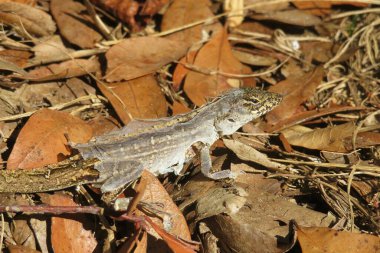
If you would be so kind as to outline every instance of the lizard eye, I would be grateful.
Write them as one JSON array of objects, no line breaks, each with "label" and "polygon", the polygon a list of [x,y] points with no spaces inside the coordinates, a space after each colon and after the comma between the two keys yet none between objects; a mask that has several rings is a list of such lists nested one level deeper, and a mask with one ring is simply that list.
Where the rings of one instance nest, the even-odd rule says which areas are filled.
[{"label": "lizard eye", "polygon": [[261,102],[259,100],[255,98],[250,98],[252,99],[248,100],[254,104],[257,104]]}]

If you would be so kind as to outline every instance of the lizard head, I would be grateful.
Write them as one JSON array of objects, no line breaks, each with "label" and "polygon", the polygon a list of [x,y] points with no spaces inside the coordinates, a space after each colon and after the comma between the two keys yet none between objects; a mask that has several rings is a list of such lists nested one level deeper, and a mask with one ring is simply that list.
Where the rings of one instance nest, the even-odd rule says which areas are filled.
[{"label": "lizard head", "polygon": [[241,89],[236,89],[228,91],[225,95],[221,97],[220,106],[222,109],[218,114],[218,116],[215,121],[216,130],[223,135],[228,135],[233,133],[245,124],[263,115],[271,110],[282,101],[282,96],[279,94],[252,88],[243,88]]}]

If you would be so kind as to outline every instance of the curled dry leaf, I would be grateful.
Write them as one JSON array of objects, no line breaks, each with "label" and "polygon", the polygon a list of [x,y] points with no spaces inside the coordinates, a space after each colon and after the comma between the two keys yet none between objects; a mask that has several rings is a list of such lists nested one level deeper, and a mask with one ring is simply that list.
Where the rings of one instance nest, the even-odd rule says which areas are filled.
[{"label": "curled dry leaf", "polygon": [[362,2],[339,1],[338,1],[295,1],[291,3],[294,4],[297,8],[305,11],[314,15],[323,16],[331,13],[332,9],[331,10],[332,5],[351,5],[361,7],[359,6],[364,7],[368,6],[368,3]]},{"label": "curled dry leaf", "polygon": [[[142,183],[146,184],[146,187],[141,200],[157,210],[161,210],[157,215],[162,218],[151,217],[155,224],[159,224],[160,227],[165,229],[168,232],[172,234],[180,237],[186,240],[190,240],[191,238],[190,232],[185,219],[183,215],[165,189],[156,177],[145,169],[140,179],[147,181]],[[143,212],[138,209],[136,211],[136,215],[147,215]]]},{"label": "curled dry leaf", "polygon": [[106,53],[107,63],[107,67],[105,79],[109,82],[134,79],[154,72],[163,66],[181,57],[186,53],[187,47],[183,44],[177,41],[156,37],[140,37],[136,38],[126,39],[111,47]]},{"label": "curled dry leaf", "polygon": [[[197,1],[189,0],[175,0],[164,14],[162,22],[161,29],[163,32],[180,27],[202,20],[208,19],[212,20],[213,14],[210,9],[211,3],[209,0],[201,0]],[[188,29],[184,29],[169,35],[166,37],[178,41],[189,47],[202,40],[202,31],[205,31],[205,33],[215,32],[219,31],[222,27],[216,19],[214,23],[200,24],[192,27]]]},{"label": "curled dry leaf", "polygon": [[30,34],[39,37],[51,35],[56,31],[56,26],[50,15],[43,11],[25,4],[18,3],[12,2],[5,2],[0,4],[0,22],[14,27],[20,34],[25,36],[25,37],[29,38]]},{"label": "curled dry leaf", "polygon": [[34,57],[33,58],[29,60],[29,64],[34,64],[38,65],[43,62],[49,62],[49,60],[54,60],[56,61],[60,59],[65,59],[70,52],[71,51],[67,48],[66,48],[60,36],[56,35],[46,38],[46,40],[42,40],[36,45],[31,49],[34,53]]},{"label": "curled dry leaf", "polygon": [[247,161],[251,161],[261,165],[269,169],[278,170],[285,170],[286,166],[276,162],[270,161],[268,157],[265,154],[258,151],[254,148],[247,145],[241,142],[235,140],[223,139],[223,141],[227,148],[234,152],[240,159]]},{"label": "curled dry leaf", "polygon": [[323,79],[324,71],[322,67],[317,67],[316,69],[301,76],[291,77],[291,76],[287,79],[278,83],[270,88],[269,91],[282,94],[284,97],[283,102],[266,115],[266,118],[269,124],[275,125],[278,122],[285,119],[290,117],[297,112],[301,104],[305,102],[309,98],[314,95],[316,89]]},{"label": "curled dry leaf", "polygon": [[[51,245],[55,253],[62,253],[71,252],[84,253],[93,252],[97,245],[97,242],[92,230],[95,229],[95,223],[84,214],[74,214],[72,215],[68,215],[64,217],[51,217]],[[44,194],[42,197],[44,202],[52,206],[78,206],[72,199],[72,197],[61,193],[56,193],[53,195]]]},{"label": "curled dry leaf", "polygon": [[59,156],[67,156],[71,154],[64,134],[68,134],[70,140],[76,143],[83,143],[88,141],[92,136],[92,128],[79,118],[74,117],[69,114],[64,112],[54,111],[46,109],[42,109],[31,116],[20,132],[7,163],[7,169],[15,169],[20,168],[29,169],[43,166],[49,164],[56,163],[62,160]]},{"label": "curled dry leaf", "polygon": [[263,14],[258,14],[250,15],[251,18],[258,20],[272,20],[287,24],[293,25],[304,26],[313,26],[317,25],[321,23],[321,19],[316,16],[300,10],[284,10],[286,11],[272,12],[271,12]]},{"label": "curled dry leaf", "polygon": [[324,227],[309,227],[297,226],[297,238],[299,242],[303,252],[323,252],[346,253],[376,253],[380,252],[380,237],[368,234],[363,234],[355,233],[344,231],[339,231]]},{"label": "curled dry leaf", "polygon": [[159,118],[167,116],[167,111],[168,107],[164,96],[153,75],[147,75],[145,76],[128,81],[112,83],[98,83],[98,87],[109,100],[123,123],[126,124],[134,118],[141,119],[146,119]]},{"label": "curled dry leaf", "polygon": [[86,7],[77,1],[69,0],[61,1],[63,0],[51,0],[50,6],[52,14],[56,21],[62,35],[65,38],[71,43],[76,45],[82,48],[93,48],[97,42],[98,42],[102,39],[102,35],[96,30],[93,22],[89,15],[85,14]]},{"label": "curled dry leaf", "polygon": [[122,21],[126,23],[131,27],[133,31],[137,31],[141,29],[140,26],[136,20],[136,15],[139,21],[143,20],[145,23],[149,23],[151,17],[160,11],[160,10],[169,0],[149,0],[144,2],[132,0],[106,0],[108,1],[100,0],[91,0],[91,2],[112,13],[118,17]]},{"label": "curled dry leaf", "polygon": [[[54,106],[74,100],[82,96],[86,96],[90,94],[96,94],[96,89],[81,80],[82,79],[74,78],[70,78],[65,83],[59,82],[49,82],[39,83],[31,85],[26,85],[16,90],[15,94],[18,98],[22,104],[24,110],[27,112],[39,109],[43,105]],[[74,109],[85,104],[89,104],[89,101],[84,101],[70,107],[70,111]]]},{"label": "curled dry leaf", "polygon": [[[247,174],[238,178],[237,186],[243,188],[247,193],[245,206],[236,213],[231,213],[227,215],[220,214],[204,220],[212,232],[219,240],[222,252],[232,247],[237,252],[247,253],[256,252],[283,252],[292,247],[292,242],[289,236],[289,222],[294,219],[306,226],[328,226],[331,221],[325,214],[308,209],[291,202],[288,198],[273,194],[272,192],[281,192],[280,184],[277,180],[264,178],[263,175]],[[282,238],[281,244],[278,243],[278,238]],[[235,166],[240,166],[245,164],[239,164]]]},{"label": "curled dry leaf", "polygon": [[75,59],[67,61],[57,64],[53,64],[37,68],[22,76],[17,76],[17,78],[25,79],[33,81],[48,81],[69,78],[76,77],[96,72],[100,69],[100,65],[97,58],[93,58],[89,59]]},{"label": "curled dry leaf", "polygon": [[[210,41],[203,46],[199,51],[192,65],[192,69],[188,73],[185,80],[184,89],[186,93],[193,102],[195,104],[199,106],[205,103],[207,98],[218,96],[221,93],[231,88],[235,88],[245,86],[254,86],[254,80],[249,78],[243,79],[226,76],[229,74],[235,75],[244,74],[250,74],[251,70],[239,62],[234,56],[230,45],[228,41],[226,31],[223,29],[212,37]],[[199,71],[204,71],[209,73],[202,73]]]},{"label": "curled dry leaf", "polygon": [[[8,49],[10,50],[6,50],[0,51],[0,60],[3,60],[12,63],[16,65],[20,68],[24,68],[27,64],[29,57],[33,54],[29,52],[21,50],[14,50]],[[18,72],[19,73],[23,71]]]},{"label": "curled dry leaf", "polygon": [[286,118],[275,124],[274,126],[266,125],[265,130],[268,132],[274,132],[282,130],[295,125],[328,115],[337,113],[341,112],[354,111],[366,110],[366,107],[362,107],[342,106],[333,106],[335,107],[324,108],[320,110],[316,110],[301,112],[294,115],[288,118]]},{"label": "curled dry leaf", "polygon": [[345,139],[351,137],[351,141],[355,129],[355,125],[352,121],[348,123],[336,126],[332,126],[320,129],[312,130],[307,130],[307,132],[299,133],[301,132],[293,132],[291,128],[283,131],[284,134],[289,143],[296,146],[300,146],[311,149],[323,150],[327,151],[336,152],[350,152],[345,145]]}]

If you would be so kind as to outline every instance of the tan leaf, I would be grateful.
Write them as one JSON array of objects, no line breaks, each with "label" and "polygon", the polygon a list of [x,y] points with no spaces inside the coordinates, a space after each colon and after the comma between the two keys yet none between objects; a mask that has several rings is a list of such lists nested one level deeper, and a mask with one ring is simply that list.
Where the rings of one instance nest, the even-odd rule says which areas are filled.
[{"label": "tan leaf", "polygon": [[[157,177],[152,174],[146,170],[142,174],[141,179],[147,182],[141,182],[147,185],[141,199],[142,202],[155,206],[160,210],[163,215],[165,215],[164,220],[154,216],[151,218],[155,224],[158,224],[162,228],[166,227],[168,229],[167,232],[180,237],[186,240],[190,240],[191,238],[190,232],[185,219],[183,215],[165,189],[157,178]],[[145,214],[137,208],[136,213],[137,216]]]},{"label": "tan leaf", "polygon": [[284,95],[283,101],[278,107],[274,108],[271,112],[267,113],[266,118],[270,124],[275,124],[279,121],[291,117],[299,109],[300,105],[313,95],[317,87],[321,83],[324,73],[323,67],[319,67],[314,70],[303,75],[304,76],[291,77],[271,87],[269,91],[277,93]]},{"label": "tan leaf", "polygon": [[250,15],[251,18],[258,20],[272,20],[287,24],[295,25],[300,26],[313,26],[317,25],[321,23],[321,19],[316,16],[300,10],[286,10],[282,11],[276,12],[271,12],[263,14],[258,14]]},{"label": "tan leaf", "polygon": [[363,106],[361,107],[343,106],[332,106],[334,107],[319,109],[321,110],[316,110],[301,112],[293,115],[278,122],[273,126],[270,126],[269,124],[265,127],[265,131],[268,132],[274,132],[305,122],[324,116],[333,114],[341,112],[366,110],[365,109],[367,108]]},{"label": "tan leaf", "polygon": [[[38,109],[44,105],[54,106],[74,100],[82,96],[86,96],[90,94],[96,94],[96,89],[89,85],[78,78],[70,78],[63,84],[60,82],[48,82],[38,83],[31,85],[24,86],[16,90],[15,93],[19,100],[22,104],[23,108],[26,112],[33,111]],[[77,104],[69,107],[69,109],[73,110],[85,104],[89,104],[91,101],[84,101]]]},{"label": "tan leaf", "polygon": [[[209,0],[202,0],[198,1],[188,0],[175,0],[168,9],[165,13],[163,18],[161,27],[162,31],[173,29],[198,21],[214,17],[214,16],[210,9],[211,4]],[[214,33],[220,30],[222,27],[218,21],[215,21],[215,23],[204,25],[206,24],[202,24],[168,35],[167,38],[177,40],[186,45],[191,46],[202,39],[202,30],[209,32],[213,31]]]},{"label": "tan leaf", "polygon": [[295,1],[293,2],[292,2],[297,8],[305,11],[314,15],[323,16],[331,13],[332,9],[331,10],[332,5],[351,5],[359,7],[364,7],[368,6],[368,3],[362,2],[338,1]]},{"label": "tan leaf", "polygon": [[18,50],[14,50],[8,49],[10,50],[6,50],[0,51],[0,60],[4,60],[12,63],[16,65],[21,68],[24,68],[26,65],[30,56],[32,55],[31,53],[27,51]]},{"label": "tan leaf", "polygon": [[66,48],[60,36],[59,35],[56,35],[49,37],[44,40],[42,40],[31,49],[34,53],[34,57],[33,58],[29,60],[29,64],[34,65],[32,64],[40,65],[41,62],[49,62],[50,60],[65,59],[70,52],[71,51],[67,48]]},{"label": "tan leaf", "polygon": [[355,233],[344,231],[339,231],[328,228],[322,227],[307,227],[297,226],[297,238],[299,242],[303,252],[312,253],[334,252],[335,253],[376,253],[380,252],[380,237],[368,234],[363,234]]},{"label": "tan leaf", "polygon": [[27,247],[26,246],[16,245],[8,245],[7,248],[9,252],[10,253],[39,253],[41,252]]},{"label": "tan leaf", "polygon": [[307,148],[312,149],[322,150],[334,152],[346,152],[350,151],[345,147],[344,142],[345,138],[352,137],[355,129],[355,125],[352,121],[348,123],[336,126],[332,126],[320,129],[312,130],[308,132],[304,133],[292,133],[290,129],[282,131],[290,144]]},{"label": "tan leaf", "polygon": [[21,76],[22,77],[16,76],[19,78],[26,79],[34,81],[48,81],[61,79],[81,76],[89,73],[93,73],[99,70],[100,66],[97,58],[92,58],[90,59],[75,59],[67,61],[57,64],[51,64],[47,66],[40,67],[30,71],[27,75]]},{"label": "tan leaf", "polygon": [[[126,124],[131,120],[131,116],[138,119],[155,118],[159,118],[167,116],[167,104],[164,96],[153,75],[147,75],[145,76],[128,81],[113,83],[98,83],[98,87],[109,100],[123,123]],[[107,89],[104,85],[108,87]]]},{"label": "tan leaf", "polygon": [[55,24],[50,15],[43,11],[39,9],[24,4],[12,2],[7,2],[3,3],[0,3],[0,22],[15,27],[20,34],[29,37],[29,35],[25,34],[25,30],[30,34],[40,37],[45,36],[52,35],[56,30]]},{"label": "tan leaf", "polygon": [[60,162],[60,156],[67,156],[71,154],[64,134],[67,133],[70,138],[70,140],[76,143],[83,143],[89,140],[92,136],[92,128],[79,118],[74,117],[69,114],[64,112],[54,111],[46,109],[42,109],[31,116],[30,118],[22,129],[18,137],[8,160],[7,169],[23,168],[28,169],[39,167],[49,164]]},{"label": "tan leaf", "polygon": [[[194,62],[194,68],[204,71],[217,72],[221,72],[231,74],[247,74],[251,73],[250,69],[239,62],[234,56],[227,38],[227,34],[225,30],[222,30],[214,35],[212,39],[199,50]],[[207,74],[194,70],[192,70],[187,74],[184,86],[185,92],[194,103],[199,106],[205,103],[207,98],[214,97],[227,90],[233,87],[236,88],[242,86],[254,86],[253,81],[248,79],[242,80],[235,78],[225,76],[218,73],[214,74]]]},{"label": "tan leaf", "polygon": [[187,49],[182,43],[164,38],[154,37],[141,37],[137,38],[126,39],[111,47],[106,53],[107,63],[107,67],[105,79],[109,82],[112,82],[132,79],[153,73],[163,66],[181,57],[185,54]]},{"label": "tan leaf", "polygon": [[235,140],[223,139],[223,141],[227,148],[234,152],[240,159],[247,161],[251,161],[261,165],[270,169],[279,170],[285,170],[286,166],[282,165],[282,164],[270,161],[268,157],[265,154],[258,151],[254,148],[247,145],[241,142]]},{"label": "tan leaf", "polygon": [[[55,253],[66,253],[70,252],[83,253],[93,252],[97,245],[96,239],[92,230],[95,229],[96,224],[84,214],[77,214],[73,215],[68,215],[65,217],[51,217],[51,244]],[[70,196],[60,193],[56,193],[52,195],[43,194],[43,198],[44,202],[52,206],[78,206],[72,199]]]},{"label": "tan leaf", "polygon": [[64,37],[70,42],[82,48],[93,48],[97,42],[98,42],[102,39],[102,35],[96,31],[95,26],[92,20],[86,12],[86,7],[77,1],[69,0],[52,0],[50,4],[51,12],[56,21],[62,35]]}]

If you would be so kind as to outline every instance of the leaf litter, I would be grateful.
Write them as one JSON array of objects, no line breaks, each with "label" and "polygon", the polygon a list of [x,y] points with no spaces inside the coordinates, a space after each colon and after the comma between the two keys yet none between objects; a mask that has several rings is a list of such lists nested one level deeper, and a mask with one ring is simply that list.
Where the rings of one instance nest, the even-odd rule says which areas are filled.
[{"label": "leaf litter", "polygon": [[[190,160],[180,176],[168,175],[157,180],[154,176],[144,173],[139,181],[128,188],[121,197],[132,197],[125,207],[127,216],[104,213],[95,218],[89,214],[79,214],[81,206],[102,206],[96,187],[83,187],[46,194],[4,195],[0,205],[13,207],[50,205],[58,211],[71,206],[78,213],[57,215],[39,214],[43,219],[39,221],[27,213],[4,213],[2,249],[44,252],[97,252],[194,252],[201,249],[205,252],[286,252],[380,252],[379,199],[380,156],[379,111],[380,98],[378,73],[380,22],[377,2],[373,1],[270,1],[165,1],[55,1],[8,1],[0,3],[0,20],[2,24],[0,60],[0,150],[3,169],[34,168],[56,163],[76,153],[67,145],[68,141],[85,142],[95,135],[100,135],[136,119],[161,118],[187,111],[203,104],[228,89],[242,87],[258,87],[284,95],[284,101],[264,117],[244,126],[241,131],[216,143],[212,149],[215,169],[231,169],[240,175],[234,180],[210,181],[199,174],[199,159]],[[134,226],[126,228],[129,217],[135,217]]]}]

